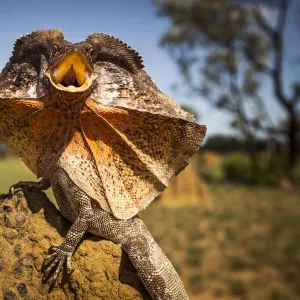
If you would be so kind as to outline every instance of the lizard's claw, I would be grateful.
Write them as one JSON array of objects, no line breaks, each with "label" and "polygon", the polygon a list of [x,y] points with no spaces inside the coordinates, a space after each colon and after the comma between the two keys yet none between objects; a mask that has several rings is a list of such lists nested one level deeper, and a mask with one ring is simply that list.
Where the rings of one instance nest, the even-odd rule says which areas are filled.
[{"label": "lizard's claw", "polygon": [[32,189],[34,186],[33,187],[33,182],[25,182],[21,181],[13,185],[9,188],[9,193],[10,195],[14,195],[16,193],[20,191],[24,188]]},{"label": "lizard's claw", "polygon": [[9,195],[13,195],[17,192],[22,190],[23,189],[35,189],[40,191],[43,190],[48,189],[51,185],[49,180],[43,179],[42,180],[38,182],[26,181],[21,181],[11,186],[9,190]]},{"label": "lizard's claw", "polygon": [[20,185],[19,187],[19,183],[12,185],[9,189],[9,195],[13,195],[17,192],[21,190]]},{"label": "lizard's claw", "polygon": [[46,279],[51,271],[55,271],[54,272],[48,280],[46,280],[47,282],[52,283],[56,282],[57,279],[60,272],[63,268],[64,263],[66,262],[67,266],[67,273],[71,273],[72,269],[71,264],[71,259],[73,252],[74,251],[69,251],[62,248],[68,248],[65,246],[61,245],[59,246],[55,244],[50,245],[58,249],[53,253],[47,256],[46,255],[46,260],[48,260],[53,259],[52,263],[48,266],[44,272],[44,279]]}]

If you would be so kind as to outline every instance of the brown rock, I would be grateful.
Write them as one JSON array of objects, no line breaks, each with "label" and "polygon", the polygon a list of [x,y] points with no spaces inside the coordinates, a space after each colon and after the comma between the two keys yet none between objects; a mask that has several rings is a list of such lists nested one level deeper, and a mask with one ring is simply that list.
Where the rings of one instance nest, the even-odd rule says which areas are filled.
[{"label": "brown rock", "polygon": [[70,226],[69,222],[64,219],[55,207],[42,192],[25,192],[25,197],[21,194],[15,195],[10,199],[3,197],[0,201],[0,299],[61,299],[71,299],[132,300],[145,299],[150,300],[151,298],[144,288],[135,270],[125,252],[121,250],[119,246],[110,241],[90,235],[86,236],[72,257],[73,272],[69,275],[64,272],[60,276],[56,285],[52,286],[42,281],[43,271],[47,265],[44,261],[45,256],[51,252],[50,247],[52,243],[61,243]]}]

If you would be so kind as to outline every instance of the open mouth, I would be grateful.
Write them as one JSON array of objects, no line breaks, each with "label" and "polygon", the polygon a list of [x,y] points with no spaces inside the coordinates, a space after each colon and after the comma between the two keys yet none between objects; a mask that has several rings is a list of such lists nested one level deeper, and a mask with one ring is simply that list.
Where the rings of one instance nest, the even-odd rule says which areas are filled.
[{"label": "open mouth", "polygon": [[74,92],[82,91],[90,87],[94,78],[94,74],[92,69],[82,54],[76,51],[67,54],[62,58],[53,66],[49,70],[46,74],[50,79],[51,83],[58,89],[63,90]]}]

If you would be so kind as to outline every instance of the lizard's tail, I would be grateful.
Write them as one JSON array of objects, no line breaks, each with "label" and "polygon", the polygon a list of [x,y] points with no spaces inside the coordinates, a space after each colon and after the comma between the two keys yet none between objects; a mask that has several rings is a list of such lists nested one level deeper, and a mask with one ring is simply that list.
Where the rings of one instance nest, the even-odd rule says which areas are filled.
[{"label": "lizard's tail", "polygon": [[153,299],[158,300],[187,300],[189,299],[184,287],[178,274],[169,260],[155,241],[145,225],[141,219],[137,218],[136,217],[135,222],[138,227],[121,243],[121,246],[127,253],[130,259],[137,270],[141,280]]}]

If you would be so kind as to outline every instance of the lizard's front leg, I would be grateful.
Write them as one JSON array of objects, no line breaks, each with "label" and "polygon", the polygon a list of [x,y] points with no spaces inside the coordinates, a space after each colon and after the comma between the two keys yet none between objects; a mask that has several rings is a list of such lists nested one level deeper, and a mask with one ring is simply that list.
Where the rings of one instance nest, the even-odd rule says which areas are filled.
[{"label": "lizard's front leg", "polygon": [[72,268],[71,267],[71,258],[73,254],[76,247],[89,227],[89,222],[93,215],[93,210],[90,206],[88,201],[85,206],[81,208],[77,217],[75,221],[72,225],[67,234],[62,244],[60,245],[52,245],[58,249],[53,253],[47,256],[46,259],[53,259],[52,263],[48,267],[45,271],[44,278],[48,276],[51,271],[55,269],[55,271],[49,280],[52,282],[56,281],[59,273],[63,268],[65,261],[67,265],[67,270],[70,274]]},{"label": "lizard's front leg", "polygon": [[28,188],[31,189],[31,188],[39,190],[45,190],[49,188],[50,188],[51,184],[49,179],[42,179],[42,180],[38,182],[26,181],[21,181],[13,185],[9,188],[9,194],[12,195],[21,190],[24,188]]},{"label": "lizard's front leg", "polygon": [[60,246],[54,245],[57,249],[54,253],[47,256],[46,259],[53,259],[53,261],[45,271],[45,277],[48,277],[49,273],[55,269],[53,274],[50,279],[50,281],[55,281],[63,267],[65,262],[67,263],[67,269],[69,273],[71,270],[71,258],[76,247],[89,227],[89,223],[93,215],[93,210],[91,206],[91,201],[89,197],[74,185],[71,185],[67,175],[62,170],[58,170],[51,179],[53,191],[61,212],[67,219],[73,223],[66,236],[63,242]]}]

